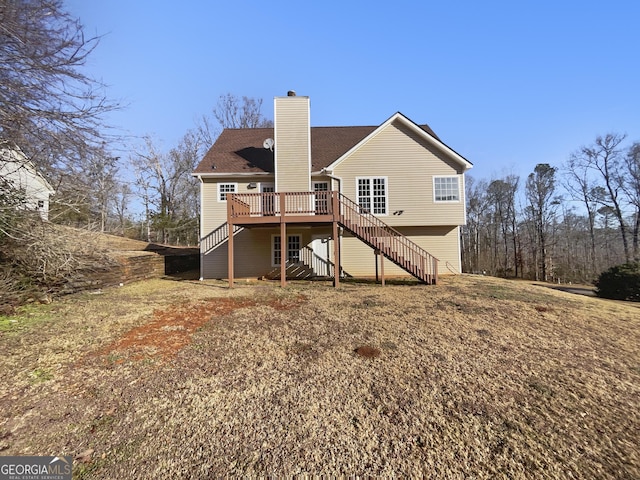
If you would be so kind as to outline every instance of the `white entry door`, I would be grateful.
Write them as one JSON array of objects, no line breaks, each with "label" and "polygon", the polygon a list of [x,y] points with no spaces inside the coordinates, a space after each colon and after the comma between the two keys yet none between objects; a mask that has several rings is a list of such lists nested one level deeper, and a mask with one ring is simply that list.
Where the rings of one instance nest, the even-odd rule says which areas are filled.
[{"label": "white entry door", "polygon": [[329,259],[330,245],[329,237],[325,237],[313,236],[312,238],[311,247],[313,251],[313,258],[312,267],[315,275],[320,276],[329,276],[331,275]]}]

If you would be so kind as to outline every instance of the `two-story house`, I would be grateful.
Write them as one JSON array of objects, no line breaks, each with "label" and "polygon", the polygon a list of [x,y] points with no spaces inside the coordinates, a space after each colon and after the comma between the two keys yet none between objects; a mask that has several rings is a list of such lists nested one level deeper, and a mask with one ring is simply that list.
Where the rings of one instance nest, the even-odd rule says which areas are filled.
[{"label": "two-story house", "polygon": [[333,276],[338,284],[341,275],[361,277],[412,275],[428,283],[435,283],[438,273],[461,272],[459,227],[465,223],[464,174],[473,165],[440,140],[428,126],[415,123],[398,112],[379,126],[310,127],[309,98],[290,92],[286,97],[276,97],[274,101],[274,128],[225,129],[193,173],[201,182],[201,278],[237,278],[264,277],[287,279],[314,276]]}]

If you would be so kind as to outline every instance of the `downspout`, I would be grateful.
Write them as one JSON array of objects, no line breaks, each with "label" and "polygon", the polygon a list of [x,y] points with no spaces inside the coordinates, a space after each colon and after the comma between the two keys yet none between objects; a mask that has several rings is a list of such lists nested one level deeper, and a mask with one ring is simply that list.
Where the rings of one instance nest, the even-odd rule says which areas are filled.
[{"label": "downspout", "polygon": [[196,175],[200,182],[200,190],[199,194],[200,198],[200,213],[199,232],[200,236],[199,240],[200,260],[200,276],[199,280],[202,281],[204,280],[204,255],[202,246],[203,230],[203,209],[204,205],[203,198],[203,179],[201,175]]}]

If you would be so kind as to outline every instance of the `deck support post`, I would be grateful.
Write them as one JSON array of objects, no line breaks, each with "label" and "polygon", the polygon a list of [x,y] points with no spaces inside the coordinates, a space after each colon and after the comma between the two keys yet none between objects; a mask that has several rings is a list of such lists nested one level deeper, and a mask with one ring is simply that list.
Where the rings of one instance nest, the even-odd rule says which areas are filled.
[{"label": "deck support post", "polygon": [[286,268],[288,256],[288,239],[286,233],[286,222],[285,217],[286,207],[285,196],[284,192],[279,194],[280,200],[280,222],[281,220],[280,229],[280,245],[281,249],[280,260],[281,264],[280,265],[281,287],[286,287]]},{"label": "deck support post", "polygon": [[380,250],[374,250],[375,268],[375,282],[378,283],[379,279],[378,257],[378,256],[380,252],[378,251]]},{"label": "deck support post", "polygon": [[229,288],[233,288],[234,278],[234,242],[232,216],[232,207],[231,194],[226,194],[228,195],[227,202],[227,216],[228,238],[227,247],[228,245],[228,274]]},{"label": "deck support post", "polygon": [[280,239],[281,237],[280,245],[281,249],[280,258],[280,269],[281,283],[281,287],[286,287],[286,269],[287,259],[288,241],[286,233],[286,223],[281,221],[280,228]]},{"label": "deck support post", "polygon": [[385,286],[385,282],[384,265],[384,255],[380,252],[379,256],[380,260],[380,264],[381,280],[381,285],[384,286]]},{"label": "deck support post", "polygon": [[339,286],[341,270],[340,255],[340,243],[338,231],[338,222],[340,218],[340,205],[337,191],[331,191],[331,203],[332,201],[331,209],[333,217],[332,226],[332,233],[334,248],[334,287],[338,288]]},{"label": "deck support post", "polygon": [[332,223],[332,233],[334,248],[334,287],[338,288],[339,287],[341,268],[340,262],[339,243],[340,243],[338,233],[338,223],[334,220]]},{"label": "deck support post", "polygon": [[432,261],[433,263],[433,270],[434,274],[433,275],[433,279],[432,283],[435,284],[439,283],[438,282],[438,270],[437,261],[434,257]]}]

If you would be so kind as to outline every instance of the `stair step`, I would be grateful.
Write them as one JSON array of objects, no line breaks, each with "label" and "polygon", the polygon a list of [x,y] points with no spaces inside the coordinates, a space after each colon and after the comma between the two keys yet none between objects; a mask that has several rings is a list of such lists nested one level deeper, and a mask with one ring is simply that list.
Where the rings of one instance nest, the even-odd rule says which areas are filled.
[{"label": "stair step", "polygon": [[[340,201],[344,212],[349,212],[350,218],[341,215],[340,222],[344,227],[352,232],[358,238],[390,259],[410,274],[422,281],[429,282],[433,279],[433,275],[427,275],[423,270],[426,261],[432,261],[432,257],[420,247],[379,220],[362,214],[356,203],[339,194]],[[406,253],[411,252],[409,259],[398,253],[401,252]],[[397,245],[399,249],[393,248]]]}]

